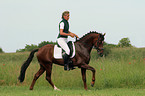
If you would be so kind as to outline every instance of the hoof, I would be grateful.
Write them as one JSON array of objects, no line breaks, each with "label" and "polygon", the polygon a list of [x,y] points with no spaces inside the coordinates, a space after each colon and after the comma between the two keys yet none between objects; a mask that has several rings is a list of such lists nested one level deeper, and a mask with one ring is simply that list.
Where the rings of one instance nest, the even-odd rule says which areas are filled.
[{"label": "hoof", "polygon": [[91,86],[94,87],[94,83],[91,83]]},{"label": "hoof", "polygon": [[59,89],[53,89],[56,91],[62,91]]},{"label": "hoof", "polygon": [[86,91],[88,91],[88,88],[85,88]]},{"label": "hoof", "polygon": [[58,89],[54,84],[54,90],[60,91],[62,90]]},{"label": "hoof", "polygon": [[33,88],[30,88],[30,90],[33,90]]}]

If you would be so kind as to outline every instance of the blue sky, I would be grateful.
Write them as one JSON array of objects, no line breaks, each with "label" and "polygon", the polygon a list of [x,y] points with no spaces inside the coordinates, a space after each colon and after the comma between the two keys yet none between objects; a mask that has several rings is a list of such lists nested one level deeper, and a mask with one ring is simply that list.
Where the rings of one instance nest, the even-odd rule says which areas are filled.
[{"label": "blue sky", "polygon": [[[144,39],[145,33],[145,0],[85,0],[30,0],[0,0],[0,47],[6,52],[14,52],[18,49],[24,48],[26,44],[36,44],[36,45],[42,41],[56,41],[57,36],[59,31],[58,30],[58,25],[61,19],[61,15],[63,11],[68,10],[70,11],[70,31],[76,33],[80,37],[89,32],[90,31],[98,31],[102,33],[106,33],[105,41],[108,43],[117,44],[123,38],[129,37],[132,45],[139,47],[145,47],[145,37]],[[70,41],[74,39],[69,38]]]}]

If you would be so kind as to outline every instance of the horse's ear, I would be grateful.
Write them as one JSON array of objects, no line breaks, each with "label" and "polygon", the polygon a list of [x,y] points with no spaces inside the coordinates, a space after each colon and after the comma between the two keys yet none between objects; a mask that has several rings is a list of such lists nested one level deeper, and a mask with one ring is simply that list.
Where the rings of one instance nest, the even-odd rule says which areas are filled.
[{"label": "horse's ear", "polygon": [[106,34],[107,33],[102,34],[105,36]]}]

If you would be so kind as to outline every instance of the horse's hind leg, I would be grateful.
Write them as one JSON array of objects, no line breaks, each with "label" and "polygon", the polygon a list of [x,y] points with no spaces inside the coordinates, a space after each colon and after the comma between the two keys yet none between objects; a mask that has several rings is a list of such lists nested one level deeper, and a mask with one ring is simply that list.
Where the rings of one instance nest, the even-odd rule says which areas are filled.
[{"label": "horse's hind leg", "polygon": [[61,90],[57,88],[53,83],[51,79],[52,66],[52,63],[51,63],[47,64],[47,65],[45,69],[46,69],[46,79],[54,89],[55,90],[59,90],[59,91]]},{"label": "horse's hind leg", "polygon": [[30,90],[33,90],[34,85],[37,79],[43,74],[45,70],[43,66],[40,65],[40,69],[39,70],[35,75],[30,87]]}]

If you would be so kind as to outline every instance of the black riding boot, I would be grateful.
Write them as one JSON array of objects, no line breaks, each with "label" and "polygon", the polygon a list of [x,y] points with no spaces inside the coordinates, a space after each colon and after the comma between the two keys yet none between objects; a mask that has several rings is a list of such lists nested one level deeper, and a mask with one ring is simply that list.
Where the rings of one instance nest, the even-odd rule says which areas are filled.
[{"label": "black riding boot", "polygon": [[65,54],[63,55],[64,63],[64,70],[70,70],[69,67],[68,62],[69,64],[69,55]]}]

